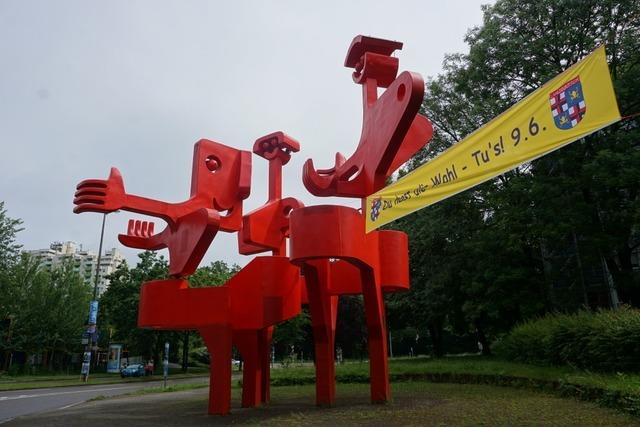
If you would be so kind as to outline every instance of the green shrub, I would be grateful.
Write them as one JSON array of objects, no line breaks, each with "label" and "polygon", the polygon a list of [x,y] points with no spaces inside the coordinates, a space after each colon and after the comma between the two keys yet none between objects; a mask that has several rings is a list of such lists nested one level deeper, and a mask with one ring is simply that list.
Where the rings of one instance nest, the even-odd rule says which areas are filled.
[{"label": "green shrub", "polygon": [[19,364],[14,363],[9,367],[8,371],[8,375],[10,376],[14,376],[23,374],[24,369],[22,368],[25,367],[21,364]]},{"label": "green shrub", "polygon": [[573,314],[553,314],[518,325],[496,344],[494,349],[498,355],[508,359],[521,362],[545,365],[570,365],[582,368],[603,371],[640,371],[640,310],[624,307],[617,310],[600,310],[595,312],[583,310]]}]

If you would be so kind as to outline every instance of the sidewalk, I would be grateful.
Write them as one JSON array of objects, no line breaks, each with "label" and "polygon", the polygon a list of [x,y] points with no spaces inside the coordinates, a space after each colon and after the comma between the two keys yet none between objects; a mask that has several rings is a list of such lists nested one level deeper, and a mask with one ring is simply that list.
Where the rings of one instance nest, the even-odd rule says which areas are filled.
[{"label": "sidewalk", "polygon": [[[162,373],[147,377],[134,377],[122,378],[117,374],[107,374],[101,373],[90,375],[88,383],[83,383],[80,379],[80,375],[60,375],[44,376],[40,377],[36,376],[16,377],[3,376],[0,380],[0,391],[27,390],[31,389],[61,387],[70,387],[90,385],[122,384],[129,383],[142,383],[152,381],[162,380]],[[176,373],[170,374],[168,378],[175,379],[179,379],[203,377],[209,377],[209,372],[186,373],[188,374]]]},{"label": "sidewalk", "polygon": [[[244,409],[236,407],[232,409],[234,415],[225,417],[207,415],[208,388],[201,388],[182,392],[158,393],[139,396],[124,396],[88,402],[65,409],[16,418],[2,425],[4,426],[38,426],[83,427],[87,426],[96,427],[110,427],[123,425],[142,426],[213,426],[234,424],[246,422],[259,422],[260,409]],[[237,397],[238,390],[233,390]],[[309,406],[314,406],[310,400]]]}]

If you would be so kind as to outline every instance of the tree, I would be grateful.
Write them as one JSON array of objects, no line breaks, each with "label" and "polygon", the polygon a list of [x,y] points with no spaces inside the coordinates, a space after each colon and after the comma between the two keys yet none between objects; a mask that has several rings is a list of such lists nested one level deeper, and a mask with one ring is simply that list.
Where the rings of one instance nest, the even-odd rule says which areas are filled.
[{"label": "tree", "polygon": [[41,269],[39,261],[25,253],[17,264],[13,266],[10,280],[16,290],[14,294],[16,302],[12,317],[11,341],[6,344],[7,351],[20,351],[30,355],[42,355],[42,366],[55,369],[56,355],[58,355],[59,367],[67,361],[66,356],[76,350],[79,338],[86,320],[86,309],[89,302],[91,289],[74,270],[72,262],[65,263],[50,273]]},{"label": "tree", "polygon": [[158,363],[163,346],[162,336],[168,334],[156,331],[137,328],[137,318],[140,288],[143,283],[148,281],[167,278],[168,272],[168,265],[165,259],[154,252],[146,251],[138,255],[140,262],[133,268],[129,268],[126,263],[121,264],[109,277],[110,283],[109,287],[101,297],[99,323],[103,331],[110,330],[111,340],[122,342],[129,353],[142,355],[147,358],[153,357]]},{"label": "tree", "polygon": [[[241,269],[237,264],[230,266],[225,262],[217,260],[212,262],[210,265],[198,268],[194,274],[189,279],[190,286],[195,287],[220,286],[224,284],[236,273]],[[183,372],[187,372],[190,346],[190,341],[191,331],[185,331],[182,335],[182,368]],[[201,347],[204,343],[198,338],[198,343]]]},{"label": "tree", "polygon": [[15,242],[17,233],[23,230],[20,226],[21,226],[23,220],[10,218],[8,215],[3,201],[0,201],[0,272],[5,272],[18,261],[20,252],[21,246]]},{"label": "tree", "polygon": [[[275,348],[276,354],[280,354],[284,357],[288,356],[291,352],[291,348],[307,348],[311,349],[313,345],[305,345],[310,340],[311,334],[311,321],[309,312],[304,308],[299,315],[282,323],[277,325],[275,328],[272,342]],[[311,354],[309,350],[309,355]]]},{"label": "tree", "polygon": [[[12,269],[16,264],[19,259],[20,249],[21,246],[15,243],[15,239],[18,232],[22,230],[20,227],[22,221],[18,219],[13,219],[9,217],[4,207],[4,202],[0,201],[0,319],[5,320],[14,314],[18,289],[13,286],[15,283],[10,280]],[[4,337],[7,331],[3,329],[2,336]]]},{"label": "tree", "polygon": [[335,338],[336,348],[340,347],[344,358],[361,358],[367,354],[367,336],[368,332],[366,322],[363,298],[359,295],[344,295],[339,297],[337,312],[336,333]]},{"label": "tree", "polygon": [[[459,86],[477,104],[496,104],[495,100],[503,99],[510,104],[529,93],[550,78],[585,56],[599,44],[606,44],[611,72],[622,114],[638,112],[640,104],[635,94],[640,87],[637,76],[640,71],[640,3],[636,1],[552,1],[530,2],[504,0],[485,8],[484,25],[471,31],[467,38],[471,50],[459,71],[465,83]],[[638,219],[637,174],[640,158],[637,148],[640,134],[637,120],[621,122],[530,164],[529,199],[535,211],[534,229],[538,231],[546,253],[556,254],[566,250],[566,240],[573,243],[575,253],[582,252],[586,264],[599,265],[603,259],[627,302],[638,304],[638,282],[632,271],[631,254],[637,243],[634,231]]]},{"label": "tree", "polygon": [[[489,342],[520,320],[551,310],[574,310],[585,304],[600,304],[590,288],[586,271],[592,269],[606,283],[609,271],[624,303],[640,304],[640,282],[632,261],[633,250],[640,246],[638,184],[640,127],[637,118],[620,122],[556,152],[504,174],[486,183],[395,223],[410,235],[411,249],[412,292],[406,296],[394,296],[390,303],[390,319],[411,312],[407,321],[419,328],[428,328],[438,355],[438,338],[444,328],[475,333],[487,353]],[[428,161],[580,59],[599,44],[606,44],[612,76],[622,114],[639,112],[640,66],[640,5],[639,1],[547,0],[532,2],[517,0],[499,0],[492,6],[484,6],[484,24],[468,32],[469,53],[447,56],[443,74],[428,80],[423,110],[433,122],[436,130],[433,142],[406,166],[408,171]]]},{"label": "tree", "polygon": [[217,261],[213,261],[210,265],[198,268],[194,274],[189,279],[190,286],[197,287],[218,286],[222,285],[241,269],[237,264],[230,266],[225,262],[219,260]]},{"label": "tree", "polygon": [[[130,353],[142,355],[147,358],[154,358],[158,363],[165,341],[171,342],[172,358],[176,353],[180,342],[182,349],[183,370],[187,370],[190,335],[190,331],[159,331],[147,330],[138,328],[137,323],[140,289],[143,283],[153,280],[164,279],[168,277],[168,265],[164,257],[154,252],[147,251],[139,254],[139,261],[135,267],[131,268],[125,263],[121,265],[109,276],[110,285],[106,292],[101,296],[99,322],[103,331],[110,330],[110,340],[122,342]],[[222,261],[216,261],[207,266],[199,268],[189,279],[190,285],[195,287],[212,286],[218,286],[223,284],[240,268],[236,265],[230,266]]]},{"label": "tree", "polygon": [[0,348],[4,350],[2,367],[7,370],[10,359],[10,353],[12,346],[12,329],[18,304],[19,289],[16,284],[12,279],[12,271],[16,264],[19,258],[20,245],[15,242],[17,233],[21,231],[20,225],[22,224],[22,220],[9,217],[5,208],[4,202],[0,200]]}]

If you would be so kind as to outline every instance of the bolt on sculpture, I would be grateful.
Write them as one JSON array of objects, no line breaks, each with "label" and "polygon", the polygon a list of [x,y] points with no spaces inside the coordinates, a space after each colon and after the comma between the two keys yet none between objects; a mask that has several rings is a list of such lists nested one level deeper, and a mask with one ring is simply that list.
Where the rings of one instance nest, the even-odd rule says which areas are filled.
[{"label": "bolt on sculpture", "polygon": [[[126,246],[148,250],[169,249],[169,279],[147,282],[141,288],[138,323],[140,327],[159,329],[198,330],[207,345],[211,358],[209,414],[227,414],[230,409],[231,370],[231,348],[235,344],[244,360],[242,407],[252,407],[269,400],[269,352],[274,325],[299,314],[302,303],[309,303],[314,337],[316,372],[316,404],[332,404],[335,399],[334,343],[338,296],[363,293],[368,331],[372,402],[389,400],[387,341],[383,293],[407,290],[409,286],[407,237],[404,233],[384,230],[365,234],[363,213],[344,206],[323,205],[306,207],[295,198],[282,198],[282,168],[299,149],[299,143],[280,131],[257,139],[252,152],[269,161],[269,196],[263,206],[243,216],[241,206],[250,193],[251,153],[203,139],[195,144],[190,198],[184,202],[172,204],[127,194],[119,171],[113,167],[107,180],[86,180],[78,184],[74,200],[76,214],[90,211],[106,213],[121,209],[160,218],[168,224],[163,231],[155,235],[153,222],[130,220],[126,235],[119,235],[120,242]],[[387,178],[432,138],[432,124],[418,113],[424,94],[424,82],[418,74],[403,71],[398,77],[398,59],[390,55],[403,47],[401,43],[357,35],[348,51],[345,66],[355,69],[352,79],[363,86],[363,126],[360,142],[354,154],[347,160],[337,152],[335,167],[316,171],[311,159],[306,161],[303,171],[303,184],[313,195],[365,198],[383,187]],[[221,287],[189,288],[188,278],[196,269],[218,231],[238,232],[239,253],[249,255],[271,250],[271,256],[257,256]],[[286,253],[286,238],[290,240],[291,254]],[[379,98],[378,88],[387,88]]]}]

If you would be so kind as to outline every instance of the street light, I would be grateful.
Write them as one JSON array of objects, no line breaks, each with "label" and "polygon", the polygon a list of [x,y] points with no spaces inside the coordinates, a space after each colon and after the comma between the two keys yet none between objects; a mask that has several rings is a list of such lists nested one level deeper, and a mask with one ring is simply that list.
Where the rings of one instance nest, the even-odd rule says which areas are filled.
[{"label": "street light", "polygon": [[97,260],[96,271],[93,292],[93,296],[89,306],[88,329],[87,328],[88,337],[83,356],[83,361],[81,369],[82,382],[87,382],[89,374],[92,354],[91,347],[93,343],[93,339],[96,333],[96,329],[98,310],[97,291],[100,278],[100,272],[103,242],[105,225],[107,213],[103,213],[101,232]]}]

